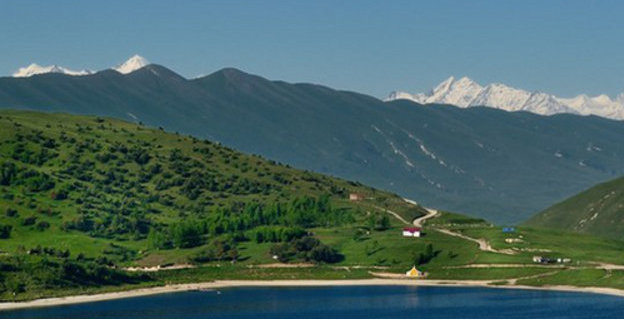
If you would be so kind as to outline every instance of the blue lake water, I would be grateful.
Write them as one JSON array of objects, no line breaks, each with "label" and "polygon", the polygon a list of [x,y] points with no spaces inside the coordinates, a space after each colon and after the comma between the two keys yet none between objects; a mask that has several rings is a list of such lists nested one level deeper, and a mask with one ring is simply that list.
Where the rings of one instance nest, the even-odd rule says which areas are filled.
[{"label": "blue lake water", "polygon": [[393,318],[507,318],[624,318],[624,298],[604,295],[561,292],[458,287],[413,287],[391,286],[368,286],[362,287],[267,288],[230,288],[217,291],[197,291],[157,295],[91,303],[13,311],[0,313],[1,319],[18,318],[73,319],[78,318],[100,319],[149,318],[185,319],[206,318],[295,318],[299,319],[316,318],[330,319],[335,318]]}]

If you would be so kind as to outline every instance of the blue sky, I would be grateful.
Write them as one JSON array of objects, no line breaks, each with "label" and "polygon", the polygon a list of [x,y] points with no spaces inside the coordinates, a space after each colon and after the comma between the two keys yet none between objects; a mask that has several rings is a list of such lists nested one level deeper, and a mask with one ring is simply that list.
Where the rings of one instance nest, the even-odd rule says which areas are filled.
[{"label": "blue sky", "polygon": [[0,74],[6,75],[33,62],[45,65],[56,64],[75,69],[101,69],[118,64],[136,52],[155,63],[164,65],[187,77],[211,73],[228,65],[269,78],[297,82],[312,82],[382,97],[394,89],[416,92],[428,89],[451,75],[471,77],[481,83],[500,82],[521,88],[549,92],[565,97],[583,93],[616,95],[624,90],[624,1],[422,1],[132,1],[51,1],[5,0],[0,3]]}]

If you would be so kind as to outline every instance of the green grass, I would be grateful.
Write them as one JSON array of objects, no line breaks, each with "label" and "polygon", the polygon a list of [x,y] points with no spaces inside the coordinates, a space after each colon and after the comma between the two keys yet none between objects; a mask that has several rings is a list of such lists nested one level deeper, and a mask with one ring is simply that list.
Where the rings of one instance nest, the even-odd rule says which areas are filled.
[{"label": "green grass", "polygon": [[441,269],[435,272],[431,272],[427,279],[468,280],[495,280],[512,279],[539,275],[548,273],[553,271],[552,269],[534,268],[490,268],[486,269],[476,268],[455,268],[451,269]]},{"label": "green grass", "polygon": [[565,230],[572,230],[583,233],[621,240],[624,240],[624,224],[620,222],[624,216],[624,176],[595,186],[552,206],[529,219],[525,224],[532,227],[551,228]]},{"label": "green grass", "polygon": [[614,270],[610,271],[597,269],[569,269],[557,273],[553,275],[544,277],[521,280],[518,281],[518,284],[535,286],[554,285],[570,285],[582,287],[606,287],[620,289],[624,289],[624,271],[618,270]]}]

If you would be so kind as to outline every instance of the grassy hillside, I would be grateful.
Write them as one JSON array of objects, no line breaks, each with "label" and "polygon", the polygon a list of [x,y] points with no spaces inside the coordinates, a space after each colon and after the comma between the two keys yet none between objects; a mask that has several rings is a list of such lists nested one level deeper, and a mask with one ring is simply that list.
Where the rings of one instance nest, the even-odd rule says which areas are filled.
[{"label": "grassy hillside", "polygon": [[481,217],[499,223],[516,223],[526,220],[530,215],[601,181],[624,174],[624,144],[620,142],[624,132],[624,122],[591,117],[567,115],[544,116],[523,112],[508,112],[487,108],[461,108],[437,105],[422,106],[408,101],[384,102],[367,95],[336,90],[318,85],[272,81],[234,69],[224,69],[204,77],[188,80],[161,66],[150,65],[125,75],[109,70],[86,76],[76,77],[59,74],[46,74],[25,78],[0,78],[0,108],[18,108],[115,117],[213,140],[247,153],[257,154],[300,168],[357,181],[410,198],[419,198],[425,205]]},{"label": "grassy hillside", "polygon": [[538,227],[560,229],[624,240],[624,177],[607,182],[597,185],[549,208],[539,213],[526,222],[527,225]]},{"label": "grassy hillside", "polygon": [[[476,279],[510,283],[522,280],[534,284],[565,281],[569,271],[580,272],[576,278],[586,285],[598,274],[623,277],[620,271],[600,268],[603,263],[621,264],[624,242],[571,233],[521,227],[514,233],[502,233],[501,229],[484,220],[445,212],[433,214],[394,195],[352,182],[298,170],[254,156],[243,154],[211,142],[113,119],[18,111],[0,111],[0,300],[20,300],[222,279],[346,279],[400,276],[415,264],[428,273],[431,279]],[[406,238],[401,235],[401,229],[427,212],[423,238]],[[531,258],[536,254],[557,258],[571,258],[573,262],[563,265],[534,265]],[[353,202],[348,199],[350,193],[360,194],[364,199]],[[162,267],[159,271],[146,271],[156,266]],[[609,286],[624,288],[617,282]]]},{"label": "grassy hillside", "polygon": [[[216,261],[239,261],[272,262],[271,255],[278,255],[281,261],[335,262],[345,259],[341,252],[320,242],[310,229],[344,227],[365,234],[386,229],[391,225],[385,209],[390,209],[409,220],[422,215],[422,208],[404,202],[399,197],[351,182],[298,170],[254,156],[245,155],[214,143],[111,119],[3,110],[0,114],[0,261],[0,294],[46,287],[117,283],[141,280],[111,269],[130,265],[151,266],[175,263],[202,263]],[[354,203],[347,198],[351,192],[361,194],[365,199]]]}]

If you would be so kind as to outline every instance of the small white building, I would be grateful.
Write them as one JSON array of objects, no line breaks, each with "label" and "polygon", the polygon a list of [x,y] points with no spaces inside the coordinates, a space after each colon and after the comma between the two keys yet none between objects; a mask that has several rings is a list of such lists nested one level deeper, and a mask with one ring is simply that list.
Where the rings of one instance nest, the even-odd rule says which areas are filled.
[{"label": "small white building", "polygon": [[411,228],[403,228],[403,229],[402,233],[403,237],[421,237],[421,228],[418,228],[415,227]]},{"label": "small white building", "polygon": [[349,196],[349,200],[352,201],[360,201],[365,199],[364,195],[357,193],[350,193]]}]

